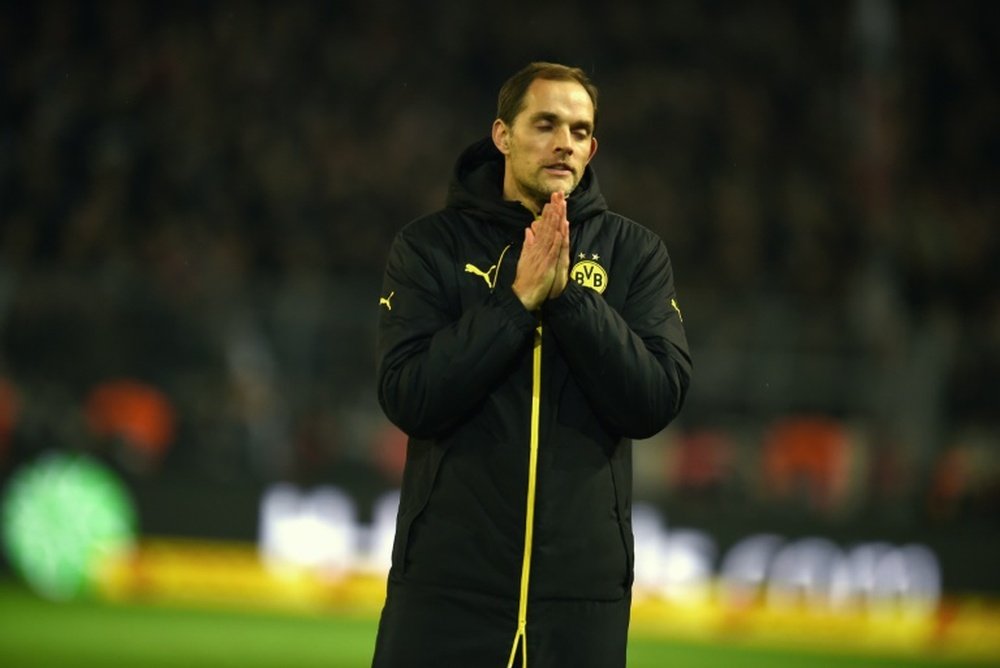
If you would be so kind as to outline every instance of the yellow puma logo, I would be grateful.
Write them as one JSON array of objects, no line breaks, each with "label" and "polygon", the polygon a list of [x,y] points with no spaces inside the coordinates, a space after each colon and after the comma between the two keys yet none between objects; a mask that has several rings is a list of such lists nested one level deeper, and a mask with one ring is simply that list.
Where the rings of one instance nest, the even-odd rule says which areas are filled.
[{"label": "yellow puma logo", "polygon": [[[486,282],[490,289],[494,288],[496,277],[495,270],[496,272],[497,265],[493,265],[485,272],[479,269],[470,263],[465,264],[465,271],[481,277]],[[491,279],[491,273],[494,273]]]},{"label": "yellow puma logo", "polygon": [[496,264],[492,265],[485,271],[481,270],[471,263],[466,263],[464,268],[465,272],[481,277],[486,283],[490,290],[494,290],[499,273],[499,268],[505,254],[510,247],[509,243],[501,252]]},{"label": "yellow puma logo", "polygon": [[671,298],[671,305],[677,313],[680,320],[683,322],[683,317],[681,311],[675,298]]},{"label": "yellow puma logo", "polygon": [[394,295],[394,290],[386,297],[379,297],[379,304],[380,306],[384,305],[390,312],[392,309],[390,301]]}]

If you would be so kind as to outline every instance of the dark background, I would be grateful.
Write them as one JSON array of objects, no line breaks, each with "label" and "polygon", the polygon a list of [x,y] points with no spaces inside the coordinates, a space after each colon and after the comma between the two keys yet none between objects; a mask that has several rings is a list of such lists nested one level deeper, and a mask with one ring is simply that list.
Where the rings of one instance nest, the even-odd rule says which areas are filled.
[{"label": "dark background", "polygon": [[708,529],[724,546],[752,531],[931,544],[941,558],[948,591],[1000,589],[1000,195],[999,5],[989,2],[837,2],[399,3],[371,0],[322,3],[5,2],[0,7],[0,481],[41,452],[54,449],[95,453],[121,472],[136,496],[145,533],[255,539],[260,491],[273,482],[340,485],[355,496],[363,521],[376,495],[397,485],[404,443],[374,402],[373,336],[383,263],[392,237],[407,221],[442,205],[452,163],[461,149],[488,132],[502,80],[531,60],[550,59],[584,67],[601,89],[597,173],[612,208],[656,230],[670,249],[696,370],[682,417],[661,435],[637,445],[637,496],[662,507],[670,523]]}]

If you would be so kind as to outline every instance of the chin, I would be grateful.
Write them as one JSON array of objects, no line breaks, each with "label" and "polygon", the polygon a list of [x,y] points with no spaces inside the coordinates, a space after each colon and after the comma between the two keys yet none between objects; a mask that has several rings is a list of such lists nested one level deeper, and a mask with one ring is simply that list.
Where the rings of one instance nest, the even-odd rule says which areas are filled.
[{"label": "chin", "polygon": [[564,185],[564,186],[553,188],[553,192],[561,192],[568,197],[575,189],[578,183],[572,182]]},{"label": "chin", "polygon": [[549,180],[541,190],[547,193],[548,197],[557,192],[561,192],[567,195],[576,188],[577,182],[570,179],[565,180],[551,181]]}]

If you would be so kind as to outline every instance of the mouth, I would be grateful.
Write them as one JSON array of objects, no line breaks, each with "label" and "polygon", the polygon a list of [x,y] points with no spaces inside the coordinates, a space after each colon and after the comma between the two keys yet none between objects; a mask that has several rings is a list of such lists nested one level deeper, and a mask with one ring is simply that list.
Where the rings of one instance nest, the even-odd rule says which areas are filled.
[{"label": "mouth", "polygon": [[574,172],[573,168],[566,163],[559,162],[546,165],[543,168],[545,172],[551,175],[562,177],[573,176]]}]

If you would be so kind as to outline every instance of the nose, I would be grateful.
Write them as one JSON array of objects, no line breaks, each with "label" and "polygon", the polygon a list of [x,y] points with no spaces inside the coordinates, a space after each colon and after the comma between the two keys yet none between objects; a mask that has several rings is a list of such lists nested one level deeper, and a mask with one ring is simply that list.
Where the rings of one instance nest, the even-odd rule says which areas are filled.
[{"label": "nose", "polygon": [[554,134],[554,151],[566,155],[571,155],[573,152],[572,139],[572,135],[569,127],[565,125],[561,125]]}]

